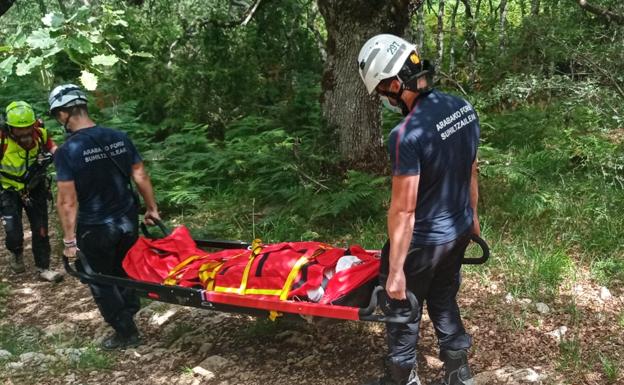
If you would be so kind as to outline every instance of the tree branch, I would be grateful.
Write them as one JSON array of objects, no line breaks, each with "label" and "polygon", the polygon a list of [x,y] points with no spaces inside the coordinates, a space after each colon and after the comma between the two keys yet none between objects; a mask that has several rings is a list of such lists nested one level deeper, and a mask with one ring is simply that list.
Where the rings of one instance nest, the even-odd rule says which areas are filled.
[{"label": "tree branch", "polygon": [[185,41],[194,36],[201,30],[207,26],[211,26],[224,29],[234,28],[240,26],[245,26],[249,23],[259,6],[262,0],[256,0],[253,5],[248,8],[239,20],[230,21],[224,22],[216,20],[211,17],[204,19],[198,19],[191,23],[184,31],[169,47],[169,60],[166,67],[171,68],[174,55],[174,50],[181,42]]},{"label": "tree branch", "polygon": [[602,19],[608,22],[614,22],[618,24],[624,24],[624,14],[619,14],[608,9],[602,8],[589,3],[587,0],[576,0],[580,7],[589,12],[598,16]]}]

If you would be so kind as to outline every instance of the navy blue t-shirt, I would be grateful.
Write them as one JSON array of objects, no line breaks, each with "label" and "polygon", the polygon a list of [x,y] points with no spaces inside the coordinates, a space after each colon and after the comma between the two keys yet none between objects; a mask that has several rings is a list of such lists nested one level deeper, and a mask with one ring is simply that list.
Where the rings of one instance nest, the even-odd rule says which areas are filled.
[{"label": "navy blue t-shirt", "polygon": [[[111,129],[97,126],[80,130],[72,134],[63,145],[59,147],[55,155],[54,160],[58,181],[74,181],[77,193],[78,205],[78,224],[101,224],[111,222],[125,215],[133,208],[134,202],[128,182],[132,172],[132,165],[141,162],[142,160],[134,145],[125,133]],[[112,157],[123,170],[124,175],[106,154],[105,150]]]},{"label": "navy blue t-shirt", "polygon": [[420,97],[410,113],[390,134],[388,145],[392,165],[393,175],[420,175],[415,216],[415,223],[411,245],[439,245],[453,240],[466,231],[472,223],[472,210],[470,203],[471,166],[476,157],[480,133],[480,129],[477,115],[472,106],[465,100],[434,90]]}]

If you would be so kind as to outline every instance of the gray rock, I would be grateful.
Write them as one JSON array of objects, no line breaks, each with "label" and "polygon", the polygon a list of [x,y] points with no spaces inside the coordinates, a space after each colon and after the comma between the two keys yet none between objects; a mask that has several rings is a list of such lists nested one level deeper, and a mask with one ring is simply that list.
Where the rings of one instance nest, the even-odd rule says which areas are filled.
[{"label": "gray rock", "polygon": [[68,348],[64,349],[56,349],[55,352],[56,355],[62,357],[60,358],[70,363],[74,364],[79,362],[81,357],[85,350],[84,348],[80,349],[74,348]]},{"label": "gray rock", "polygon": [[28,352],[20,355],[19,360],[19,361],[25,365],[32,366],[36,366],[43,365],[44,363],[49,361],[48,357],[44,354],[36,352]]},{"label": "gray rock", "polygon": [[530,368],[522,369],[517,369],[511,366],[507,366],[496,370],[488,371],[475,374],[475,385],[494,385],[503,384],[510,385],[533,384],[537,384],[541,383],[545,376],[538,374],[535,370]]},{"label": "gray rock", "polygon": [[547,314],[551,311],[550,310],[549,306],[543,303],[539,302],[535,304],[535,306],[537,311],[542,314]]},{"label": "gray rock", "polygon": [[155,326],[161,326],[171,319],[172,317],[176,315],[178,311],[177,308],[172,308],[161,314],[154,313],[149,319],[149,324]]},{"label": "gray rock", "polygon": [[204,368],[200,366],[197,366],[192,369],[193,373],[194,373],[202,377],[206,380],[210,380],[214,378],[215,374],[211,371]]},{"label": "gray rock", "polygon": [[552,337],[558,342],[560,342],[563,337],[566,333],[568,329],[566,326],[560,326],[560,327],[550,332],[546,333],[546,335],[548,335]]},{"label": "gray rock", "polygon": [[24,363],[20,362],[10,362],[6,364],[6,367],[8,370],[12,370],[17,371],[21,370],[25,367]]},{"label": "gray rock", "polygon": [[13,355],[9,351],[0,349],[0,361],[2,361],[10,359]]},{"label": "gray rock", "polygon": [[609,290],[605,287],[601,287],[600,290],[599,296],[602,301],[607,301],[611,299],[612,299],[612,295]]},{"label": "gray rock", "polygon": [[537,383],[541,381],[542,377],[534,370],[530,368],[522,369],[513,372],[510,376],[508,382],[515,383]]},{"label": "gray rock", "polygon": [[214,373],[217,373],[222,369],[226,367],[230,364],[230,361],[220,356],[217,355],[213,355],[208,357],[201,362],[197,366]]},{"label": "gray rock", "polygon": [[44,336],[49,338],[49,337],[61,335],[68,336],[74,335],[77,331],[77,327],[75,324],[68,322],[60,322],[62,323],[50,325],[43,330]]},{"label": "gray rock", "polygon": [[197,352],[198,354],[203,356],[209,353],[210,352],[214,349],[214,343],[206,342],[208,343],[203,343],[199,348]]}]

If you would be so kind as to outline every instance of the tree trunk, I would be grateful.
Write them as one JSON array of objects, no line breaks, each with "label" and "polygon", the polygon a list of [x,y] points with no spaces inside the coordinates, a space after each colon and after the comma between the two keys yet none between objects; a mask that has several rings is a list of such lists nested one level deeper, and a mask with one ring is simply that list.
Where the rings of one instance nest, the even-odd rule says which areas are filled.
[{"label": "tree trunk", "polygon": [[540,10],[540,0],[531,0],[531,14],[532,16],[536,16],[539,14]]},{"label": "tree trunk", "polygon": [[4,15],[11,7],[14,4],[15,0],[0,0],[0,16]]},{"label": "tree trunk", "polygon": [[506,32],[507,10],[507,0],[501,0],[500,5],[500,20],[499,43],[499,47],[501,51],[504,51],[506,47]]},{"label": "tree trunk", "polygon": [[608,22],[614,22],[618,24],[624,24],[624,14],[620,14],[606,8],[602,8],[589,3],[587,0],[576,0],[581,8],[600,17]]},{"label": "tree trunk", "polygon": [[436,38],[436,43],[437,57],[435,63],[436,67],[441,68],[444,52],[444,22],[445,4],[445,0],[439,0],[437,31]]},{"label": "tree trunk", "polygon": [[455,43],[457,31],[456,22],[456,18],[460,2],[460,0],[456,0],[455,6],[454,6],[451,18],[451,22],[450,51],[449,75],[452,76],[455,70]]},{"label": "tree trunk", "polygon": [[327,32],[327,58],[322,83],[322,103],[323,115],[329,125],[336,129],[338,140],[337,146],[345,166],[351,169],[380,172],[387,170],[387,158],[380,130],[381,124],[379,100],[377,96],[369,96],[358,73],[357,58],[361,46],[371,37],[380,33],[390,33],[402,36],[410,21],[410,0],[383,1],[379,0],[318,0],[319,11],[324,16]]},{"label": "tree trunk", "polygon": [[418,11],[417,16],[417,34],[415,43],[417,47],[418,53],[421,56],[426,56],[426,53],[424,51],[425,29],[425,7],[421,7]]},{"label": "tree trunk", "polygon": [[[477,67],[476,62],[477,52],[476,19],[478,15],[479,8],[476,9],[474,14],[470,4],[470,0],[462,0],[465,8],[466,25],[465,30],[465,45],[467,46],[469,61],[469,81],[471,86],[473,86],[476,80],[477,74]],[[481,0],[478,0],[477,7],[480,7]]]}]

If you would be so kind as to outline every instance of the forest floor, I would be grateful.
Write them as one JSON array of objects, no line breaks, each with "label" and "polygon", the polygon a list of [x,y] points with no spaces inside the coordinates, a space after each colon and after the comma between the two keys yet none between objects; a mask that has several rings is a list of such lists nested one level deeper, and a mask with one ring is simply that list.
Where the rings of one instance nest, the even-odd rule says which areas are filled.
[{"label": "forest floor", "polygon": [[[2,278],[0,303],[0,351],[18,344],[14,341],[30,334],[35,336],[31,347],[22,348],[20,355],[0,357],[0,384],[104,384],[117,385],[188,384],[231,385],[244,384],[359,385],[379,373],[385,346],[383,325],[363,322],[340,322],[328,325],[307,323],[303,321],[273,323],[248,316],[216,312],[147,301],[136,317],[145,342],[137,348],[109,353],[99,350],[97,343],[112,332],[102,320],[86,286],[68,275],[59,285],[41,282],[36,280],[30,249],[26,252],[27,274],[12,275],[5,260],[8,253],[3,248],[0,272]],[[514,298],[505,291],[505,277],[480,274],[477,267],[467,270],[459,297],[466,328],[475,340],[469,358],[479,384],[624,384],[624,291],[620,288],[607,292],[578,273],[575,282],[564,286],[557,297],[545,306],[520,298]],[[425,314],[422,324],[419,348],[420,375],[424,385],[436,378],[441,370],[432,325]],[[70,361],[54,358],[70,347],[82,357]],[[62,269],[60,260],[53,257],[53,268]]]}]

